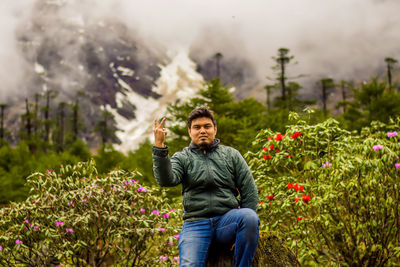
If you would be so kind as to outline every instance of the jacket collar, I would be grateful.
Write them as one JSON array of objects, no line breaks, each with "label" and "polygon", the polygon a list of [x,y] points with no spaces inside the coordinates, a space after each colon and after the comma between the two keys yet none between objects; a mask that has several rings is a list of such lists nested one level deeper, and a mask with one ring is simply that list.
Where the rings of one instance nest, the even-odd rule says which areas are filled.
[{"label": "jacket collar", "polygon": [[[204,150],[209,151],[210,151],[216,148],[220,142],[220,139],[215,138],[211,144]],[[193,142],[191,141],[190,145],[189,146],[190,149],[200,149],[200,147]]]}]

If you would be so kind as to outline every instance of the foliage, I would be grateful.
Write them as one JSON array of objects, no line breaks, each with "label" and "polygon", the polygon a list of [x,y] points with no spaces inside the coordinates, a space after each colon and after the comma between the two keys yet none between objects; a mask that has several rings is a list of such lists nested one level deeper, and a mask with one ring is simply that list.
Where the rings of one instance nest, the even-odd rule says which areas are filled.
[{"label": "foliage", "polygon": [[68,164],[73,164],[82,161],[87,161],[90,157],[90,152],[86,145],[81,140],[77,140],[69,149],[61,153],[57,153],[51,150],[47,151],[42,150],[44,147],[37,146],[34,155],[30,149],[31,142],[21,142],[17,147],[13,148],[5,143],[0,149],[0,204],[5,204],[11,201],[22,201],[26,199],[30,187],[25,186],[26,178],[33,172],[49,168],[57,169],[61,163]]},{"label": "foliage", "polygon": [[155,179],[153,174],[152,151],[153,144],[147,139],[142,143],[138,147],[135,151],[130,151],[123,161],[120,164],[120,168],[126,170],[131,170],[129,171],[137,170],[142,176],[142,180],[145,184],[149,185],[155,183]]},{"label": "foliage", "polygon": [[19,203],[14,203],[0,211],[0,264],[8,266],[47,266],[54,265],[95,266],[115,264],[135,266],[176,265],[177,258],[172,257],[177,254],[176,247],[179,223],[175,222],[180,213],[172,209],[165,202],[165,193],[156,188],[147,188],[140,185],[136,171],[130,173],[119,170],[113,171],[105,175],[98,175],[93,160],[86,163],[79,163],[73,166],[61,166],[59,174],[53,170],[48,170],[44,173],[35,173],[28,177],[27,181],[30,188],[30,195],[26,201]]},{"label": "foliage", "polygon": [[286,135],[274,132],[268,129],[260,131],[254,142],[257,149],[246,154],[260,192],[259,214],[263,230],[274,232],[285,240],[298,255],[301,263],[305,265],[320,265],[337,264],[341,266],[394,266],[400,263],[400,213],[399,209],[400,149],[399,136],[395,136],[400,128],[400,120],[392,121],[387,125],[375,122],[368,128],[364,128],[360,135],[354,135],[340,128],[337,121],[330,119],[316,125],[309,125],[293,112],[290,118],[297,123],[287,127]]},{"label": "foliage", "polygon": [[387,90],[388,86],[386,82],[381,82],[376,78],[372,78],[370,82],[365,82],[361,84],[361,88],[352,87],[351,89],[354,100],[349,102],[348,103],[346,111],[339,119],[343,124],[343,127],[352,130],[361,130],[361,128],[369,125],[373,121],[380,121],[386,123],[388,122],[390,118],[394,118],[400,114],[400,93],[395,90]]}]

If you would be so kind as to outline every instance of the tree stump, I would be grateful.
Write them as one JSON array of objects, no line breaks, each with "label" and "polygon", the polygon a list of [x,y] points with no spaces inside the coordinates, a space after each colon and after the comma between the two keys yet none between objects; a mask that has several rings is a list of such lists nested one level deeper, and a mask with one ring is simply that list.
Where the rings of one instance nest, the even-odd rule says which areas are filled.
[{"label": "tree stump", "polygon": [[[252,266],[255,267],[285,267],[300,266],[295,256],[289,249],[285,247],[282,241],[275,236],[264,236],[260,234],[258,245]],[[231,250],[231,246],[222,245],[215,242],[213,242],[210,248],[206,266],[209,267],[233,267],[234,265],[233,250]]]}]

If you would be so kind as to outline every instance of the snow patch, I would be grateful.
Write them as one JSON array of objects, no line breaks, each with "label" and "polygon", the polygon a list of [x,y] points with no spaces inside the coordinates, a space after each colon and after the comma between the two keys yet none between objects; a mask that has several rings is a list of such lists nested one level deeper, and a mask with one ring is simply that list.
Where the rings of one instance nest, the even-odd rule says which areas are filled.
[{"label": "snow patch", "polygon": [[121,140],[121,144],[115,146],[117,149],[125,153],[135,149],[147,138],[153,141],[153,132],[154,120],[163,116],[169,116],[166,114],[168,104],[175,102],[178,99],[184,101],[196,95],[198,89],[203,87],[204,79],[196,70],[196,64],[190,59],[186,50],[183,50],[176,54],[169,64],[165,66],[160,66],[161,70],[159,79],[156,81],[156,85],[152,90],[162,96],[158,99],[151,98],[147,98],[137,93],[125,82],[120,78],[117,79],[118,83],[125,89],[125,93],[117,93],[116,100],[118,106],[122,105],[122,101],[127,100],[136,106],[136,119],[129,120],[122,116],[114,109],[109,109],[115,117],[118,128],[122,130],[117,132],[117,137]]}]

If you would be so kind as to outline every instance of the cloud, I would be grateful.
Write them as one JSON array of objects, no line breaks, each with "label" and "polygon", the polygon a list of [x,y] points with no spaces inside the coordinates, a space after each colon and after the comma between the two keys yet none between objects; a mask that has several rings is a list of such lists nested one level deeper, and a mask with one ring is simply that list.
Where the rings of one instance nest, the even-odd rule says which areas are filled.
[{"label": "cloud", "polygon": [[[273,76],[271,69],[274,63],[271,57],[276,55],[278,48],[283,47],[289,48],[299,64],[289,67],[289,75],[305,74],[308,80],[317,80],[321,77],[327,76],[337,79],[348,79],[352,78],[365,79],[377,74],[384,68],[384,58],[388,56],[400,59],[400,35],[398,31],[400,24],[398,13],[400,9],[400,0],[339,0],[331,1],[309,0],[252,0],[248,1],[236,0],[206,0],[198,1],[176,0],[156,0],[152,1],[132,0],[104,0],[100,1],[90,0],[51,0],[64,4],[62,16],[77,20],[81,15],[85,20],[98,21],[114,19],[124,22],[131,30],[127,33],[139,36],[150,46],[162,47],[170,53],[185,47],[191,47],[206,57],[220,52],[248,59],[253,65],[261,82],[267,83],[265,76]],[[23,1],[1,0],[0,31],[1,36],[0,49],[0,76],[3,84],[0,97],[4,97],[10,89],[12,93],[22,77],[25,64],[15,36],[15,29],[22,24],[29,23],[29,16],[36,15],[29,13],[36,1]],[[42,14],[44,23],[50,14]]]}]

